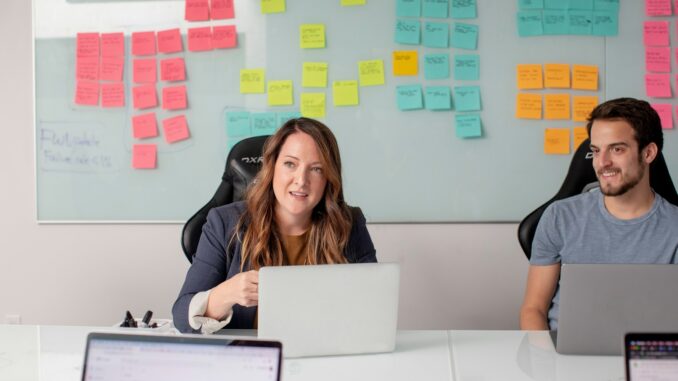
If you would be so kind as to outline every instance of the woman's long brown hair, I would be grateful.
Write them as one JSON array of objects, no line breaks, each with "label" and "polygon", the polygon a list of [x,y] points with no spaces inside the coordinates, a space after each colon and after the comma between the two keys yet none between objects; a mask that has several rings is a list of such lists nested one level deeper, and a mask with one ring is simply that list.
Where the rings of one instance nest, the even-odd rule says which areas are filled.
[{"label": "woman's long brown hair", "polygon": [[272,185],[276,162],[282,146],[290,135],[296,133],[305,133],[312,137],[316,144],[320,155],[322,167],[327,180],[323,196],[312,212],[304,263],[313,264],[346,263],[343,251],[347,244],[352,224],[352,218],[350,210],[344,199],[342,186],[340,154],[336,140],[329,128],[320,122],[307,118],[296,118],[288,121],[273,135],[267,140],[264,147],[262,167],[246,194],[246,211],[239,220],[235,233],[242,244],[241,272],[247,268],[256,270],[265,266],[282,266],[284,259],[282,242],[275,218],[276,200]]}]

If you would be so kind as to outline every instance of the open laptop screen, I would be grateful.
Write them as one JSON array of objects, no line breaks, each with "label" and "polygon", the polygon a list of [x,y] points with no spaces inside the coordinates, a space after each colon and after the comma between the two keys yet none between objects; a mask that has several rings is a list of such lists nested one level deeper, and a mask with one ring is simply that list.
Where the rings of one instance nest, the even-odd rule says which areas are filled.
[{"label": "open laptop screen", "polygon": [[649,381],[672,380],[678,379],[678,334],[644,334],[632,333],[625,336],[625,351],[627,380],[632,381]]}]

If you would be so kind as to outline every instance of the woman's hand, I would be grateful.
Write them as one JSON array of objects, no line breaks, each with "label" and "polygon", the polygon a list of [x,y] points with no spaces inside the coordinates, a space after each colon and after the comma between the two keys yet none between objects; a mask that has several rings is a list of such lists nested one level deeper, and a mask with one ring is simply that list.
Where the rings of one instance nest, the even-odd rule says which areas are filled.
[{"label": "woman's hand", "polygon": [[246,307],[256,306],[258,303],[258,271],[253,270],[245,272],[242,272],[223,282],[211,290],[208,300],[207,309],[204,316],[221,320],[231,311],[233,305],[237,304]]}]

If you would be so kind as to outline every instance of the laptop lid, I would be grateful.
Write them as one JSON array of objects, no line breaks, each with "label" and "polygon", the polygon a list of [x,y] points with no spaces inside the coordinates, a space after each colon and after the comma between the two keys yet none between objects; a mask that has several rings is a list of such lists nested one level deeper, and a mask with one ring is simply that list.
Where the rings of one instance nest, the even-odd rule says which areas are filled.
[{"label": "laptop lid", "polygon": [[87,341],[82,377],[83,381],[153,380],[174,381],[194,380],[207,381],[228,379],[250,381],[280,381],[280,376],[282,348],[280,342],[234,339],[221,336],[208,337],[195,335],[169,336],[149,335],[137,335],[118,333],[89,333]]},{"label": "laptop lid", "polygon": [[674,380],[678,379],[678,333],[629,333],[625,335],[624,344],[624,352],[626,371],[626,381],[641,381]]},{"label": "laptop lid", "polygon": [[624,264],[564,264],[561,268],[559,322],[556,349],[558,353],[588,355],[622,355],[621,343],[626,332],[639,332],[678,331],[678,266],[670,265]]},{"label": "laptop lid", "polygon": [[269,267],[261,268],[259,275],[258,338],[280,340],[285,346],[285,357],[295,357],[389,352],[394,350],[397,325],[400,266],[396,263],[371,263],[367,264],[349,264]]}]

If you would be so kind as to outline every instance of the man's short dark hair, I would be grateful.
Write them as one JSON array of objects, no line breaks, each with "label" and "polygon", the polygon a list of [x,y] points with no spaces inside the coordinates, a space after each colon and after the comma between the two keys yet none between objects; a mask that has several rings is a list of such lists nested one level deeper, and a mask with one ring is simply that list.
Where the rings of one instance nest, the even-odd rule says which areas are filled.
[{"label": "man's short dark hair", "polygon": [[588,118],[587,131],[590,137],[592,125],[595,120],[604,120],[621,119],[629,123],[634,130],[634,135],[639,147],[639,152],[649,144],[653,142],[658,146],[658,152],[661,152],[663,145],[663,133],[661,125],[661,121],[657,112],[652,108],[648,102],[632,98],[619,98],[607,101],[595,107]]}]

